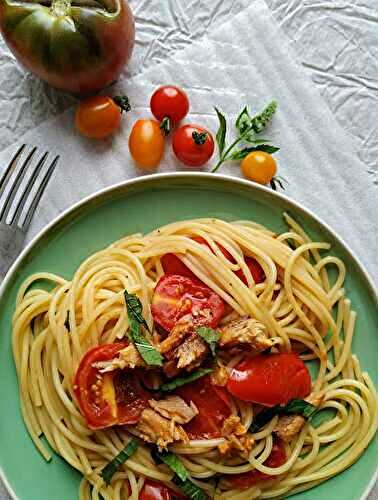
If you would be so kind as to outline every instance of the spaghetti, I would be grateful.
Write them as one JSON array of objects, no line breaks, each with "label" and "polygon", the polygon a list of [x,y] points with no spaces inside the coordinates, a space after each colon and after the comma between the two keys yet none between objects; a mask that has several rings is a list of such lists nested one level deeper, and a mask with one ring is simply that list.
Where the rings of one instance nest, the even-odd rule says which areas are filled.
[{"label": "spaghetti", "polygon": [[[221,325],[234,318],[247,316],[261,323],[274,341],[273,352],[289,352],[300,347],[301,358],[317,367],[311,390],[322,394],[321,411],[326,417],[320,422],[306,421],[291,441],[284,444],[285,462],[277,467],[268,466],[277,441],[274,432],[280,417],[275,416],[259,430],[248,434],[253,445],[247,456],[222,454],[220,450],[226,439],[222,436],[205,439],[188,439],[170,444],[168,448],[178,456],[190,475],[191,480],[211,498],[241,500],[287,496],[309,489],[343,471],[358,459],[373,438],[378,426],[378,399],[373,383],[351,350],[356,316],[343,288],[346,267],[338,257],[320,255],[331,246],[322,242],[312,242],[303,230],[292,218],[285,214],[289,230],[279,236],[259,224],[248,221],[227,222],[216,219],[202,219],[171,223],[146,235],[136,234],[124,238],[90,257],[78,268],[71,281],[49,273],[38,273],[28,278],[19,289],[13,323],[13,352],[19,382],[21,409],[27,429],[37,448],[46,460],[51,460],[51,453],[40,437],[44,435],[52,449],[83,475],[79,493],[80,500],[138,498],[146,481],[151,480],[165,484],[174,492],[179,490],[172,480],[172,470],[152,458],[149,444],[141,442],[137,450],[115,473],[107,485],[100,472],[125,446],[135,432],[133,426],[116,426],[95,430],[88,426],[75,393],[75,376],[83,356],[93,347],[124,340],[130,323],[125,304],[124,291],[139,296],[148,330],[144,333],[153,345],[159,337],[151,307],[156,285],[164,274],[163,255],[172,254],[205,286],[220,297],[226,305],[226,316],[221,321]],[[230,396],[232,411],[245,429],[251,429],[260,406]],[[220,362],[228,374],[242,361],[245,352],[220,355]],[[258,470],[260,480],[243,486],[229,479]],[[257,284],[246,261],[253,258],[263,271],[264,280]],[[37,287],[40,280],[52,284],[50,291]],[[332,278],[331,268],[337,270],[337,278]]]}]

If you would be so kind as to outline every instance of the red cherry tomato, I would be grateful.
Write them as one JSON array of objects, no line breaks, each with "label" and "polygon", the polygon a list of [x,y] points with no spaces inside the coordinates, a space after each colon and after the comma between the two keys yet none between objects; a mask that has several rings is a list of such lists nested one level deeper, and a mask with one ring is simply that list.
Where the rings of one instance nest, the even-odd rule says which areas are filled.
[{"label": "red cherry tomato", "polygon": [[172,495],[171,497],[170,491],[166,486],[160,483],[149,480],[146,480],[142,489],[139,495],[139,500],[172,500]]},{"label": "red cherry tomato", "polygon": [[292,399],[297,398],[303,398],[309,395],[311,391],[311,378],[308,369],[296,353],[279,353],[277,354],[261,354],[243,361],[236,366],[232,371],[227,384],[228,391],[234,396],[244,401],[252,402],[269,407],[278,404],[285,404]]},{"label": "red cherry tomato", "polygon": [[[228,476],[227,479],[231,484],[233,488],[240,489],[247,489],[260,482],[266,480],[278,479],[279,476],[270,476],[255,469],[249,472],[238,474]],[[271,453],[264,463],[265,466],[272,468],[277,468],[283,465],[286,461],[286,455],[285,450],[281,442],[277,440],[274,442]]]},{"label": "red cherry tomato", "polygon": [[[250,257],[245,257],[245,262],[249,269],[256,284],[263,282],[265,279],[265,274],[262,268],[258,262],[254,259]],[[236,263],[236,262],[232,255],[222,246],[218,244],[218,247],[226,259],[232,263]],[[236,270],[235,273],[241,281],[245,284],[247,284],[247,280],[242,270],[240,268],[237,272]],[[201,237],[193,237],[193,239],[199,243],[206,245],[207,247],[211,249],[205,239]]]},{"label": "red cherry tomato", "polygon": [[152,314],[155,322],[168,331],[171,331],[177,322],[184,316],[193,315],[193,321],[196,326],[208,326],[214,328],[216,327],[224,313],[224,302],[219,296],[208,287],[197,280],[178,275],[165,275],[159,281],[156,287],[152,301]]},{"label": "red cherry tomato", "polygon": [[231,403],[228,394],[224,388],[215,386],[211,384],[210,377],[206,376],[192,383],[186,385],[178,389],[176,393],[182,397],[188,404],[193,401],[200,413],[184,426],[186,431],[191,439],[209,439],[219,437],[223,422],[232,414]]},{"label": "red cherry tomato", "polygon": [[177,129],[173,137],[172,145],[174,153],[181,162],[188,166],[201,166],[207,162],[212,157],[214,150],[214,141],[210,132],[206,129],[197,125],[185,125]]},{"label": "red cherry tomato", "polygon": [[153,94],[151,98],[150,105],[152,113],[158,121],[162,121],[165,118],[169,118],[173,126],[184,118],[188,114],[189,108],[189,101],[186,93],[181,89],[176,86],[167,85],[159,87]]},{"label": "red cherry tomato", "polygon": [[190,270],[175,254],[169,253],[162,256],[161,261],[162,266],[165,274],[174,274],[184,276],[189,278],[196,279],[195,275]]},{"label": "red cherry tomato", "polygon": [[93,366],[94,363],[113,359],[121,349],[125,347],[126,343],[114,343],[97,346],[88,351],[82,359],[75,376],[74,389],[81,411],[87,421],[88,426],[92,429],[100,429],[115,425],[131,424],[137,422],[143,409],[147,407],[151,395],[141,387],[137,374],[118,370],[109,373],[101,374],[98,369]]}]

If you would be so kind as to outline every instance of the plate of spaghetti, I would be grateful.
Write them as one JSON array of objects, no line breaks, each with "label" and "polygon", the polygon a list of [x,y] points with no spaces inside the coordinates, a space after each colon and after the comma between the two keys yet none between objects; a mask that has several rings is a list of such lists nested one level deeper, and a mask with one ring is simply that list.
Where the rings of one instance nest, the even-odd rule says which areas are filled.
[{"label": "plate of spaghetti", "polygon": [[340,498],[354,500],[366,497],[377,473],[378,445],[375,435],[378,426],[377,371],[377,301],[372,284],[356,258],[337,235],[304,208],[267,189],[241,180],[201,173],[157,175],[120,184],[89,197],[56,219],[27,247],[6,277],[0,292],[2,411],[0,417],[0,461],[2,476],[13,498],[104,500],[253,499],[295,497],[299,499]]}]

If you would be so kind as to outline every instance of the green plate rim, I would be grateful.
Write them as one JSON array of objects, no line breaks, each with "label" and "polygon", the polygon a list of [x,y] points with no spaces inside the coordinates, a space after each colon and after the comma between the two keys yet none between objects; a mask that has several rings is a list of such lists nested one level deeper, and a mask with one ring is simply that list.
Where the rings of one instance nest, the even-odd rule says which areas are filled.
[{"label": "green plate rim", "polygon": [[[236,184],[257,191],[262,191],[268,194],[273,198],[281,199],[295,211],[300,212],[305,216],[311,218],[329,233],[352,259],[365,280],[378,309],[378,291],[375,286],[373,281],[363,264],[346,242],[326,223],[311,210],[282,193],[279,193],[259,184],[253,183],[247,180],[227,175],[204,172],[171,172],[147,175],[123,181],[101,189],[87,196],[71,206],[57,216],[35,235],[32,239],[25,247],[9,269],[3,281],[0,285],[0,301],[5,293],[8,285],[28,254],[38,242],[44,238],[49,231],[82,208],[100,198],[127,187],[152,182],[164,181],[164,179],[186,180],[205,179],[209,180],[212,179],[221,182]],[[378,467],[368,483],[360,500],[366,500],[376,483],[378,484]],[[19,500],[12,488],[5,475],[2,468],[0,468],[0,478],[9,494],[13,500]]]}]

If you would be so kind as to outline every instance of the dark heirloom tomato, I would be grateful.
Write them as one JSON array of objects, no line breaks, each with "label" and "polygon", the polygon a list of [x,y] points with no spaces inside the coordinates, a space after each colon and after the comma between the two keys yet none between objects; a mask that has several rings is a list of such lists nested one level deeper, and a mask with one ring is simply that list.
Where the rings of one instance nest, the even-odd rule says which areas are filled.
[{"label": "dark heirloom tomato", "polygon": [[44,5],[24,0],[0,0],[0,28],[6,42],[17,59],[29,70],[53,86],[68,91],[81,94],[97,91],[116,80],[130,57],[133,49],[135,33],[133,16],[126,0],[110,0],[98,3],[96,7],[86,5],[86,0],[79,2],[68,0],[50,0]]},{"label": "dark heirloom tomato", "polygon": [[176,394],[182,397],[189,405],[192,400],[199,410],[199,414],[188,423],[184,427],[190,439],[209,439],[219,437],[223,423],[231,414],[231,404],[228,393],[224,388],[215,386],[211,384],[210,377],[206,376],[192,383],[186,385],[176,390]]},{"label": "dark heirloom tomato", "polygon": [[115,425],[133,424],[137,422],[143,409],[147,407],[151,395],[141,387],[136,373],[118,370],[102,374],[92,365],[101,361],[108,361],[114,358],[120,350],[125,347],[125,343],[114,343],[97,346],[89,350],[82,359],[75,376],[74,387],[75,393],[82,413],[86,419],[88,426],[93,429],[100,429]]},{"label": "dark heirloom tomato", "polygon": [[232,371],[227,384],[228,391],[234,396],[244,401],[252,402],[270,407],[279,404],[285,404],[292,399],[297,398],[303,398],[309,395],[311,391],[311,378],[307,368],[303,362],[296,353],[279,353],[275,354],[261,354],[243,361],[236,366]]},{"label": "dark heirloom tomato", "polygon": [[156,287],[152,301],[152,312],[154,321],[166,330],[170,332],[177,322],[185,316],[192,316],[195,326],[207,326],[215,328],[223,315],[225,307],[222,299],[208,287],[197,280],[178,275],[165,275],[159,281]]},{"label": "dark heirloom tomato", "polygon": [[[232,487],[238,489],[247,489],[260,482],[266,480],[278,479],[279,476],[271,476],[255,469],[251,471],[244,473],[227,476],[227,480],[231,483]],[[277,468],[283,465],[286,461],[286,455],[285,450],[281,442],[277,440],[274,442],[271,453],[264,463],[265,466],[272,468]]]}]

